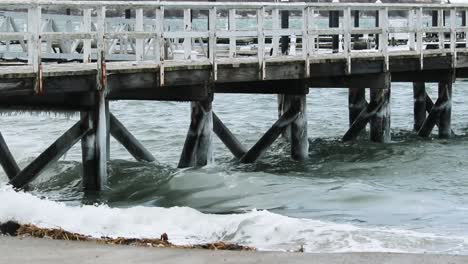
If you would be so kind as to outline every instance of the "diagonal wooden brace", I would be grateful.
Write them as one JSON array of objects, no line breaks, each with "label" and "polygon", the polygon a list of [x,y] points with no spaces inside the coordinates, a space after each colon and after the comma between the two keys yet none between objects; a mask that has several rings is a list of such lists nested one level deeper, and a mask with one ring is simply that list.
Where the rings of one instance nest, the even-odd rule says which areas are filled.
[{"label": "diagonal wooden brace", "polygon": [[418,135],[422,137],[428,137],[431,133],[434,127],[440,118],[441,108],[442,110],[443,105],[443,101],[439,97],[436,102],[432,107],[427,118],[425,120],[423,124],[418,132]]},{"label": "diagonal wooden brace", "polygon": [[[425,110],[428,114],[430,113],[432,108],[433,108],[434,104],[432,100],[428,94],[426,92],[425,100],[426,100],[425,104],[426,106],[426,110]],[[439,123],[440,119],[437,119],[435,125],[435,126],[439,127]],[[454,131],[452,129],[450,134],[455,135]]]},{"label": "diagonal wooden brace", "polygon": [[297,107],[292,107],[282,115],[274,124],[260,139],[242,158],[241,161],[243,163],[251,163],[256,161],[266,150],[281,134],[300,114],[300,111],[298,111]]},{"label": "diagonal wooden brace", "polygon": [[153,162],[155,159],[153,155],[134,137],[116,117],[111,113],[109,113],[110,121],[110,132],[113,137],[124,146],[127,150],[136,160],[141,161]]},{"label": "diagonal wooden brace", "polygon": [[224,124],[214,112],[213,113],[213,129],[215,133],[236,158],[240,159],[245,155],[247,151],[246,149],[237,139],[231,132]]},{"label": "diagonal wooden brace", "polygon": [[10,180],[14,178],[20,171],[20,170],[16,162],[7,145],[1,133],[0,134],[0,164],[3,168],[7,176]]},{"label": "diagonal wooden brace", "polygon": [[86,124],[79,120],[77,123],[60,137],[31,163],[12,179],[10,180],[9,184],[16,188],[22,188],[35,179],[46,168],[57,160],[62,156],[88,133],[90,129]]},{"label": "diagonal wooden brace", "polygon": [[364,129],[370,120],[380,109],[383,105],[384,101],[380,101],[378,102],[372,102],[369,104],[367,106],[357,117],[343,137],[342,141],[346,142],[355,140],[363,129]]}]

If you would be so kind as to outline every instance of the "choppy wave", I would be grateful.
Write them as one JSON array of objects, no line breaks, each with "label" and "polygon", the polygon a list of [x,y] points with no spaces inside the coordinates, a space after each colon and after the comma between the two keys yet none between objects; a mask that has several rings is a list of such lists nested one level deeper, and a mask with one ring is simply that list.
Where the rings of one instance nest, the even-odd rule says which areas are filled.
[{"label": "choppy wave", "polygon": [[72,232],[76,232],[96,237],[106,236],[115,237],[119,236],[140,238],[147,237],[157,237],[164,232],[168,233],[171,242],[178,244],[190,244],[212,242],[221,240],[256,247],[262,250],[295,250],[303,246],[307,252],[350,252],[363,251],[452,253],[467,253],[467,237],[447,236],[396,229],[374,228],[365,228],[344,224],[288,217],[266,211],[253,210],[245,213],[223,215],[205,214],[187,207],[175,207],[169,208],[136,206],[131,208],[111,208],[106,205],[92,205],[74,206],[39,198],[29,193],[17,192],[6,186],[1,186],[0,191],[0,221],[15,220],[23,224],[29,223],[46,228],[55,228],[59,227]]}]

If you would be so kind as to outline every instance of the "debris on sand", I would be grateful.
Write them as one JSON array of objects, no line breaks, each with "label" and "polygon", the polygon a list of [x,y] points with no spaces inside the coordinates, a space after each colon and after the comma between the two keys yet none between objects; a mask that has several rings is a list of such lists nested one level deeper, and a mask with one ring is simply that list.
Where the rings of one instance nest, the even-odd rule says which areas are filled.
[{"label": "debris on sand", "polygon": [[11,236],[15,236],[17,235],[17,231],[20,227],[21,226],[17,223],[12,221],[9,221],[5,223],[0,223],[0,234],[10,235]]},{"label": "debris on sand", "polygon": [[50,228],[41,228],[34,225],[21,225],[12,221],[10,221],[3,224],[0,223],[0,234],[15,236],[39,238],[45,238],[57,240],[76,241],[89,241],[113,245],[127,245],[147,247],[170,248],[195,249],[223,250],[244,251],[255,251],[256,248],[221,242],[193,245],[181,246],[172,244],[169,240],[168,235],[164,232],[160,237],[160,239],[148,239],[126,238],[120,237],[114,238],[106,237],[96,238],[76,233],[69,232],[62,229]]}]

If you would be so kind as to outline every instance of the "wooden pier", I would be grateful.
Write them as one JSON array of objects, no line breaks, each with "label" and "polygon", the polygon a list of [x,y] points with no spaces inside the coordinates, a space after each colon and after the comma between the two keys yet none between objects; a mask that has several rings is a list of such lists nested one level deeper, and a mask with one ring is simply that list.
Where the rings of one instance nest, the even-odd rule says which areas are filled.
[{"label": "wooden pier", "polygon": [[[59,111],[80,112],[81,119],[27,167],[20,169],[0,133],[0,162],[14,187],[23,188],[80,140],[82,145],[84,188],[88,190],[100,190],[106,187],[110,136],[115,137],[136,159],[151,162],[154,158],[109,110],[109,100],[161,100],[191,101],[191,122],[178,167],[194,167],[207,165],[213,158],[211,151],[212,138],[216,134],[240,162],[255,162],[277,138],[283,135],[291,143],[291,158],[300,161],[308,158],[309,149],[307,131],[306,96],[312,88],[349,88],[349,128],[342,141],[353,141],[370,123],[370,141],[382,143],[391,141],[391,82],[411,82],[414,88],[414,130],[419,136],[428,137],[437,125],[440,139],[452,136],[451,123],[452,83],[458,78],[468,77],[468,26],[466,22],[468,4],[379,4],[298,3],[168,2],[96,1],[4,0],[0,4],[0,60],[0,110]],[[253,147],[247,148],[225,126],[212,106],[214,93],[278,94],[278,119]],[[434,102],[425,92],[425,83],[439,83],[439,93]],[[370,90],[370,101],[366,102],[366,89]],[[398,46],[395,39],[404,40]]]}]

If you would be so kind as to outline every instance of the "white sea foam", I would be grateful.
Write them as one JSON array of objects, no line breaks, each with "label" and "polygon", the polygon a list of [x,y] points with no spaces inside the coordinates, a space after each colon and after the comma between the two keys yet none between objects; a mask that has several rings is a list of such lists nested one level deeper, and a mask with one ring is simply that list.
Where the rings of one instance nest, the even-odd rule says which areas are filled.
[{"label": "white sea foam", "polygon": [[466,253],[468,246],[466,237],[445,237],[432,234],[396,229],[370,228],[362,228],[351,225],[288,217],[266,211],[253,211],[242,214],[222,215],[204,214],[188,207],[159,208],[155,207],[111,208],[105,205],[69,206],[64,203],[41,199],[28,193],[16,192],[9,187],[3,185],[0,189],[0,221],[15,220],[24,224],[28,223],[47,228],[59,227],[68,231],[80,233],[96,237],[106,236],[115,237],[119,236],[140,238],[147,237],[158,237],[164,232],[168,233],[171,242],[178,244],[190,244],[219,241],[224,241],[252,246],[265,250],[293,250],[303,246],[307,252],[339,252],[362,251],[462,253]]}]

